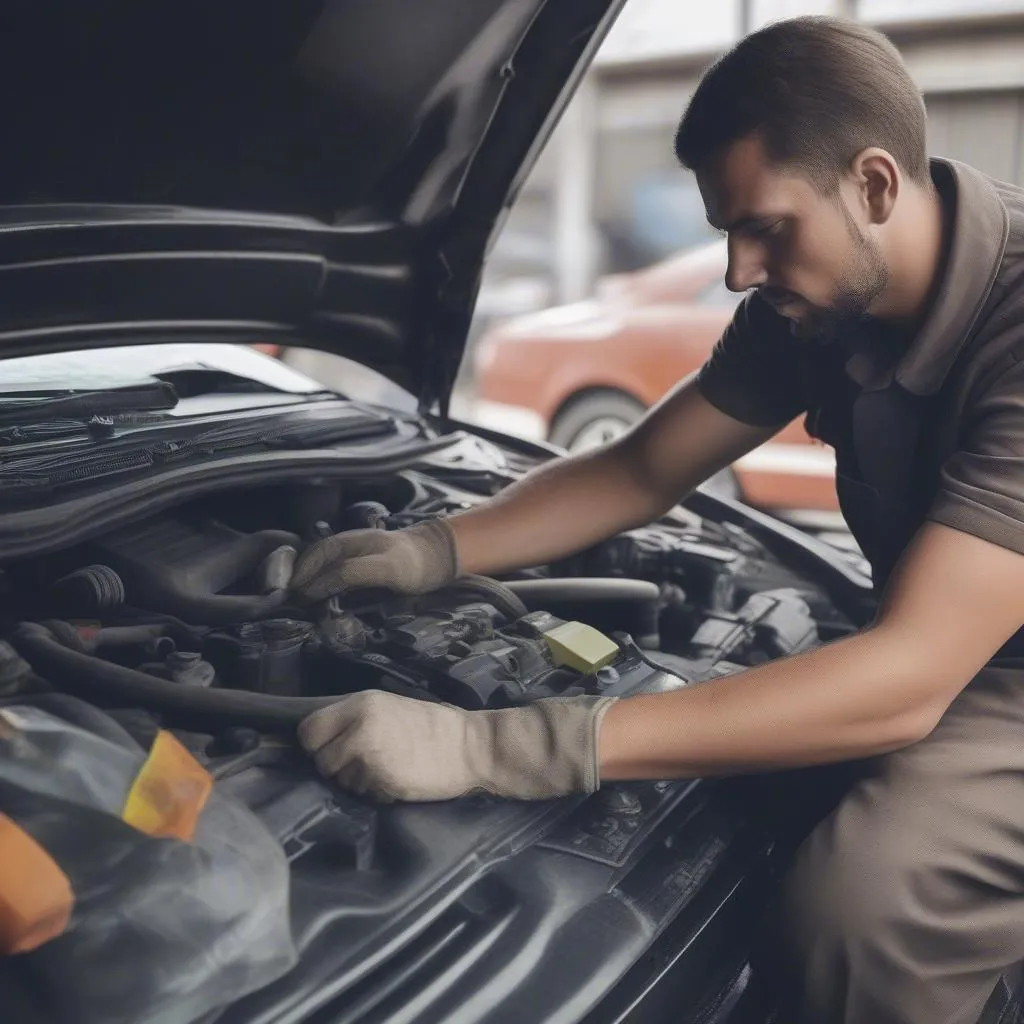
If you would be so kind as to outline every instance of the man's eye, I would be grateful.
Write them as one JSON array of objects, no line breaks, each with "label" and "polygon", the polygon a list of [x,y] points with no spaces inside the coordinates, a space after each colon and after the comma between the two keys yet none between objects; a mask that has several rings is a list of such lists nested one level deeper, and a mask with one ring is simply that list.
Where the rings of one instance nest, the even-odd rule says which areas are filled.
[{"label": "man's eye", "polygon": [[760,226],[757,232],[759,235],[771,237],[780,234],[784,225],[784,220],[781,219],[776,221]]}]

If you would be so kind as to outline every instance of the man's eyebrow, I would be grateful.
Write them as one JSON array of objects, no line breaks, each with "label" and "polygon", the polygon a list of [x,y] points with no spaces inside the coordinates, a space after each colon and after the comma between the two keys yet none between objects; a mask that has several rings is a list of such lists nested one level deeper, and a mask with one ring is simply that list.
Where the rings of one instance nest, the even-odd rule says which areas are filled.
[{"label": "man's eyebrow", "polygon": [[714,230],[728,234],[740,231],[750,227],[763,225],[778,219],[776,215],[768,214],[762,215],[745,215],[737,218],[728,224],[719,225],[708,216],[707,221]]}]

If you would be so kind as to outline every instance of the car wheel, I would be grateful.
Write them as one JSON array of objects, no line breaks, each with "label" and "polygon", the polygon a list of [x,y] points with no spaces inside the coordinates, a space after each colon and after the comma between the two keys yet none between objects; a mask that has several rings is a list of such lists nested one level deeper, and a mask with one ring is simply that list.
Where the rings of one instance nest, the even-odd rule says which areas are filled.
[{"label": "car wheel", "polygon": [[[626,394],[610,391],[589,393],[569,404],[556,418],[549,437],[550,441],[574,454],[603,446],[618,438],[643,415],[646,407]],[[742,491],[737,476],[731,467],[727,467],[706,480],[704,489],[716,496],[737,500],[742,500]]]},{"label": "car wheel", "polygon": [[631,425],[641,418],[645,410],[643,405],[628,395],[611,391],[604,391],[587,394],[571,402],[555,419],[549,438],[551,442],[573,453],[591,450],[611,442],[627,431]]}]

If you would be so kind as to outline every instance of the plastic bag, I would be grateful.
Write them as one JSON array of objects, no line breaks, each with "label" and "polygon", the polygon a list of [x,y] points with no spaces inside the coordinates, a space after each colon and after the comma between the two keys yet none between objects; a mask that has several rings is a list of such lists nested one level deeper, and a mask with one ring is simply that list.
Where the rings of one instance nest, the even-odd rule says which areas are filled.
[{"label": "plastic bag", "polygon": [[19,705],[0,708],[0,811],[38,844],[68,878],[75,903],[63,934],[18,957],[18,974],[46,1007],[46,1024],[186,1024],[277,979],[295,964],[296,955],[289,927],[289,868],[279,845],[247,807],[213,790],[195,819],[193,841],[150,836],[122,819],[126,812],[160,827],[160,778],[153,787],[155,806],[138,785],[147,756],[144,751],[117,744],[37,708]]}]

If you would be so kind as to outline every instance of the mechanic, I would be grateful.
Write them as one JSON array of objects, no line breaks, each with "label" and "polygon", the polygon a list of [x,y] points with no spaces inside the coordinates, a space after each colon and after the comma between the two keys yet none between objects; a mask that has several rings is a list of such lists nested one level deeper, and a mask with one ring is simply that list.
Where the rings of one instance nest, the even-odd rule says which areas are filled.
[{"label": "mechanic", "polygon": [[835,448],[841,509],[872,566],[880,601],[875,620],[861,632],[818,649],[674,692],[621,699],[585,696],[476,713],[377,692],[352,695],[306,719],[299,736],[327,777],[381,800],[438,800],[478,790],[525,800],[593,790],[604,780],[727,775],[851,761],[861,770],[852,789],[802,846],[782,893],[783,942],[796,1005],[787,1020],[857,1024],[974,1024],[1002,969],[1024,958],[1024,509],[1024,191],[993,181],[966,165],[927,158],[924,103],[895,48],[875,30],[834,18],[800,18],[775,24],[747,37],[706,72],[678,128],[676,156],[695,173],[710,222],[728,236],[728,287],[749,293],[701,373],[678,386],[626,436],[601,450],[548,463],[471,512],[395,532],[347,531],[314,545],[298,562],[294,587],[308,601],[369,584],[415,594],[440,587],[460,573],[492,574],[550,562],[659,517],[693,488],[804,413],[811,433]]}]

